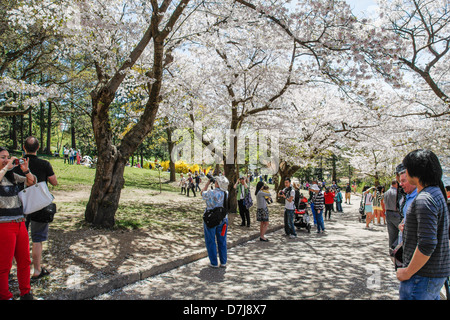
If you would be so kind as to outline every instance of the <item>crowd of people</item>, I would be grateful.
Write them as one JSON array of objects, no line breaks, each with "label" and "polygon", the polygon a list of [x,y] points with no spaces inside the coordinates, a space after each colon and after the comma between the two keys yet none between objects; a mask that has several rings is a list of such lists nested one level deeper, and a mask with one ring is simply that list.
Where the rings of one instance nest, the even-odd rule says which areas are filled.
[{"label": "crowd of people", "polygon": [[[417,150],[408,154],[398,166],[387,191],[381,186],[363,188],[361,199],[362,212],[365,216],[365,227],[370,229],[370,222],[381,224],[382,218],[387,230],[389,251],[394,260],[400,260],[402,265],[396,265],[396,274],[400,284],[399,299],[439,299],[440,290],[450,275],[449,219],[450,187],[445,188],[442,181],[443,172],[437,156],[429,150]],[[9,277],[14,258],[17,265],[17,276],[21,299],[33,299],[30,285],[33,281],[49,275],[49,271],[41,264],[42,244],[48,240],[49,223],[35,219],[37,212],[25,216],[18,194],[21,189],[43,181],[57,186],[57,179],[50,162],[36,157],[40,142],[34,137],[28,137],[23,144],[24,155],[22,160],[10,155],[6,148],[0,147],[0,244],[0,300],[12,299],[13,295],[9,289]],[[342,212],[342,201],[350,205],[352,188],[347,184],[344,198],[338,185],[334,181],[329,187],[323,182],[314,181],[304,185],[309,192],[309,203],[318,235],[325,232],[325,221],[331,219],[332,212]],[[191,190],[194,197],[199,190],[206,205],[205,212],[227,207],[229,180],[223,175],[214,176],[188,172],[186,179],[182,173],[180,178],[181,193],[188,195]],[[227,245],[228,215],[224,214],[213,226],[204,225],[205,242],[211,268],[227,267]],[[285,235],[291,238],[298,237],[293,218],[303,196],[300,191],[300,184],[285,178],[284,187],[275,195],[284,200],[284,213]],[[269,187],[261,178],[256,185],[254,195],[256,199],[256,219],[260,227],[260,241],[268,242],[266,235],[270,219],[269,204],[273,202]],[[253,204],[249,176],[240,176],[234,185],[242,227],[251,227],[250,208]],[[200,189],[201,178],[208,180]],[[31,257],[29,234],[31,235]]]},{"label": "crowd of people", "polygon": [[[46,214],[45,208],[24,216],[23,207],[19,197],[19,190],[43,181],[57,186],[57,178],[50,163],[43,159],[38,158],[39,142],[37,138],[30,136],[25,141],[23,145],[24,155],[21,159],[10,155],[6,148],[0,147],[0,257],[0,300],[13,300],[13,295],[9,289],[9,277],[14,258],[17,265],[17,275],[21,300],[34,300],[31,290],[31,282],[51,274],[48,270],[41,265],[43,244],[48,239],[49,223],[42,220],[42,216]],[[30,248],[29,233],[32,244],[30,258]],[[31,276],[31,261],[32,261],[34,269]]]},{"label": "crowd of people", "polygon": [[[388,244],[391,254],[396,247],[403,246],[402,265],[395,268],[397,277],[400,282],[399,296],[400,300],[419,299],[439,299],[441,289],[450,275],[449,220],[450,188],[445,189],[442,180],[443,170],[436,155],[428,150],[417,150],[408,154],[396,169],[396,178],[392,180],[389,190],[385,192],[383,186],[371,187],[364,187],[361,198],[364,213],[366,217],[366,228],[370,228],[370,222],[381,224],[381,218],[388,229]],[[338,186],[333,182],[332,186],[326,188],[324,184],[315,181],[307,186],[310,193],[309,202],[318,234],[325,232],[324,217],[330,220],[334,202],[338,212],[342,212],[342,195]],[[205,226],[205,239],[211,266],[218,267],[216,246],[213,234],[217,240],[221,266],[226,266],[226,230],[229,217],[225,217],[219,225],[211,230]],[[299,189],[299,184],[291,184],[290,178],[285,178],[284,187],[277,195],[285,200],[284,216],[286,236],[297,238],[294,222],[294,214],[298,204],[296,194]],[[257,200],[257,220],[261,222],[260,233],[260,241],[269,241],[265,236],[269,220],[269,210],[267,205],[271,199],[271,195],[263,181],[259,181],[256,187],[255,195]],[[248,203],[249,187],[245,177],[241,177],[234,186],[237,193],[239,210],[243,226],[250,226],[250,219]],[[207,208],[213,202],[220,206],[224,196],[228,191],[228,180],[221,176],[222,185],[216,182],[216,189],[208,191],[209,181],[202,190],[202,197],[207,203]],[[352,189],[348,183],[345,192],[345,202],[350,204]]]},{"label": "crowd of people", "polygon": [[[64,164],[68,164],[73,165],[73,164],[82,165],[90,167],[93,167],[97,160],[96,156],[94,159],[87,155],[83,156],[80,150],[75,148],[69,148],[66,146],[63,147],[63,152]],[[59,154],[56,150],[54,156],[59,158]]]}]

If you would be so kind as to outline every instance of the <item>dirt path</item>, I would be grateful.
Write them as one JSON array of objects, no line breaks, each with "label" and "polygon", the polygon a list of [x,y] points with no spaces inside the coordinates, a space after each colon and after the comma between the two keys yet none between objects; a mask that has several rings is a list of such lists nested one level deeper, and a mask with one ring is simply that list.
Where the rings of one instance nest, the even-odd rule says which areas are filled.
[{"label": "dirt path", "polygon": [[[43,265],[51,271],[51,275],[31,285],[35,296],[45,299],[66,288],[71,288],[78,283],[93,283],[100,280],[163,264],[168,259],[205,249],[201,218],[204,208],[204,202],[198,194],[195,198],[171,192],[124,188],[121,197],[120,205],[168,212],[167,214],[157,215],[148,214],[148,219],[154,219],[152,228],[142,228],[131,230],[123,229],[111,231],[94,229],[84,223],[84,205],[89,200],[90,188],[80,188],[71,192],[53,191],[58,209],[54,222],[50,225],[49,240],[44,242]],[[253,233],[259,232],[259,225],[256,221],[256,210],[254,205],[251,209],[251,219],[254,223],[249,228],[240,226],[240,219],[237,214],[230,214],[228,238],[232,240]],[[283,210],[277,203],[271,206],[271,226],[283,223]],[[191,214],[175,222],[170,212],[185,210]],[[10,285],[14,293],[18,293],[14,269]],[[171,223],[173,228],[166,228]]]}]

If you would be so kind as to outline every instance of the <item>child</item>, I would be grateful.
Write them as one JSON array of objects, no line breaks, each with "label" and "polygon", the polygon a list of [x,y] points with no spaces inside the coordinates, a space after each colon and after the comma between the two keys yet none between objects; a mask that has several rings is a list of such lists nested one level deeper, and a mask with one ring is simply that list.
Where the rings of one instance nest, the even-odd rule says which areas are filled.
[{"label": "child", "polygon": [[342,206],[342,202],[343,198],[342,194],[339,188],[337,188],[336,193],[335,200],[336,198],[336,206],[337,212],[343,212]]}]

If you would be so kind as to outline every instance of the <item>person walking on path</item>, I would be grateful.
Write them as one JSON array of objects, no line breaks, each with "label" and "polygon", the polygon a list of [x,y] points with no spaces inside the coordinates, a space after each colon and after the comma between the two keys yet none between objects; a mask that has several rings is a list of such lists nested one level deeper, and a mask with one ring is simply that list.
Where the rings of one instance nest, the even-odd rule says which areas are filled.
[{"label": "person walking on path", "polygon": [[186,194],[187,190],[186,189],[187,182],[186,184],[186,179],[183,175],[183,173],[181,173],[180,176],[180,181],[179,186],[181,186],[181,195]]},{"label": "person walking on path", "polygon": [[375,189],[373,197],[373,204],[374,222],[376,218],[377,219],[377,223],[380,224],[381,224],[382,211],[383,210],[382,205],[382,186],[379,186],[376,188]]},{"label": "person walking on path", "polygon": [[247,185],[245,177],[240,177],[239,179],[234,186],[236,190],[237,194],[237,198],[239,210],[239,212],[242,222],[241,221],[241,226],[245,226],[250,227],[250,214],[249,210],[244,203],[244,200],[250,191],[248,185]]},{"label": "person walking on path", "polygon": [[314,208],[316,215],[317,233],[319,234],[322,230],[322,233],[325,232],[325,228],[323,218],[323,212],[325,205],[324,199],[324,195],[323,193],[317,185],[318,184],[313,184],[310,189],[310,190],[314,192],[313,198]]},{"label": "person walking on path", "polygon": [[[207,227],[203,222],[204,228],[205,243],[211,267],[215,268],[219,267],[219,263],[220,260],[220,267],[226,267],[227,259],[227,243],[228,215],[226,215],[224,219],[216,226],[211,228]],[[222,207],[227,204],[223,201],[228,194],[228,179],[224,176],[219,176],[214,178],[214,182],[215,188],[211,190],[207,190],[212,181],[210,180],[206,183],[201,192],[202,199],[206,202],[206,210],[210,210],[218,207]],[[217,258],[217,252],[219,255],[219,260]]]},{"label": "person walking on path", "polygon": [[200,185],[201,181],[200,175],[199,175],[197,171],[196,170],[194,178],[195,182],[195,191],[201,191]]},{"label": "person walking on path", "polygon": [[192,178],[192,174],[190,173],[188,173],[187,184],[187,197],[189,197],[189,192],[191,189],[195,198],[196,196],[196,195],[194,187],[194,179]]},{"label": "person walking on path", "polygon": [[[39,212],[35,212],[26,216],[26,224],[27,230],[30,229],[32,244],[32,257],[34,269],[33,276],[31,277],[31,281],[39,279],[50,274],[50,272],[45,268],[41,266],[43,243],[48,240],[49,223],[46,222],[34,221],[32,216],[39,214]],[[54,186],[58,184],[56,176],[51,165],[48,161],[38,158],[37,153],[40,147],[38,139],[32,136],[25,139],[23,147],[25,152],[25,156],[29,161],[29,168],[37,178],[37,182],[44,182],[49,183]],[[19,172],[16,167],[15,172],[20,175],[24,173]]]},{"label": "person walking on path", "polygon": [[369,229],[370,222],[373,220],[373,196],[371,192],[370,191],[375,187],[371,187],[365,186],[363,190],[362,196],[364,200],[364,208],[366,216],[366,229]]},{"label": "person walking on path", "polygon": [[398,185],[397,180],[392,180],[390,189],[384,194],[384,201],[386,213],[389,249],[391,249],[397,244],[398,238],[399,229],[398,227],[401,222],[402,217],[397,209],[396,200],[397,199]]},{"label": "person walking on path", "polygon": [[417,187],[418,194],[409,207],[404,228],[403,253],[403,268],[397,268],[397,277],[400,282],[399,295],[401,300],[440,300],[440,291],[450,273],[449,221],[449,214],[446,202],[446,194],[442,180],[443,171],[438,158],[431,150],[416,150],[411,152],[404,158],[403,163],[406,169],[407,182]]},{"label": "person walking on path", "polygon": [[29,245],[29,238],[25,223],[25,219],[21,202],[18,195],[19,191],[19,183],[23,183],[27,186],[33,185],[37,182],[37,178],[31,173],[28,167],[28,159],[24,159],[23,163],[19,164],[20,168],[25,176],[19,176],[12,171],[16,165],[14,162],[19,159],[10,156],[8,150],[0,146],[0,300],[12,300],[13,296],[9,289],[9,276],[14,257],[17,264],[17,278],[18,280],[21,300],[32,300],[33,296],[31,292],[30,277],[30,265],[31,263]]},{"label": "person walking on path", "polygon": [[347,185],[345,191],[345,202],[347,205],[347,199],[348,201],[349,206],[351,203],[350,204],[351,200],[350,202],[351,196],[351,190],[350,183],[347,183]]},{"label": "person walking on path", "polygon": [[260,241],[269,241],[265,238],[265,234],[268,228],[269,224],[269,211],[267,205],[269,201],[272,201],[270,193],[267,186],[263,182],[259,181],[257,184],[255,192],[257,203],[257,211],[256,215],[257,217],[257,221],[260,221]]},{"label": "person walking on path", "polygon": [[333,206],[335,194],[331,189],[332,188],[328,187],[327,186],[326,191],[324,194],[325,208],[325,212],[324,217],[326,221],[327,217],[327,212],[328,214],[328,220],[332,219],[331,218],[331,213]]},{"label": "person walking on path", "polygon": [[285,181],[285,188],[278,193],[280,197],[285,199],[284,224],[285,222],[285,233],[291,238],[295,238],[297,236],[294,224],[295,206],[294,202],[295,198],[295,190],[292,188],[290,179],[286,177]]}]

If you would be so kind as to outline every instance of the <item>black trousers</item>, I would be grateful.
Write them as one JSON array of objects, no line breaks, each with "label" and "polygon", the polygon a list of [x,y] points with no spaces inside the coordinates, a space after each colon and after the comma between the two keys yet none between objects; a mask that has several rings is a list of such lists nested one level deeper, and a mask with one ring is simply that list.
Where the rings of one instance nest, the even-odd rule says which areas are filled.
[{"label": "black trousers", "polygon": [[240,225],[245,225],[250,226],[250,215],[249,211],[244,204],[244,200],[242,199],[243,200],[238,200],[238,202],[239,212],[242,220],[242,224]]},{"label": "black trousers", "polygon": [[331,212],[333,207],[333,204],[325,204],[325,209],[326,207],[324,217],[325,218],[327,217],[327,213],[328,213],[328,217],[330,220],[331,216]]},{"label": "black trousers", "polygon": [[194,191],[194,186],[189,187],[188,185],[187,191],[187,195],[189,198],[189,192],[191,189],[194,195],[194,198],[196,196],[195,189]]}]

